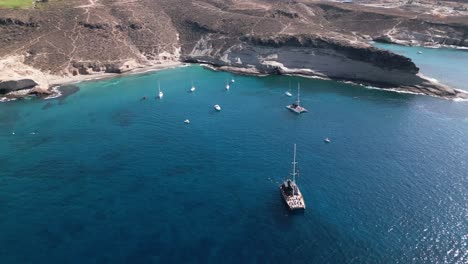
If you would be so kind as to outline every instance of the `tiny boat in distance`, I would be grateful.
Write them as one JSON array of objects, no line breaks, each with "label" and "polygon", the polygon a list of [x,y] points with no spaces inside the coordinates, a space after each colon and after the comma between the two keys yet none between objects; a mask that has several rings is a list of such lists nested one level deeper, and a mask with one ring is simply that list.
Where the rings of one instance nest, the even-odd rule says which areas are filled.
[{"label": "tiny boat in distance", "polygon": [[305,107],[300,106],[300,85],[298,84],[297,100],[296,102],[291,104],[285,107],[292,111],[296,113],[300,114],[304,112],[307,112],[307,109],[303,108]]},{"label": "tiny boat in distance", "polygon": [[214,106],[215,110],[220,111],[221,111],[221,107],[217,104],[215,105]]},{"label": "tiny boat in distance", "polygon": [[328,137],[324,139],[325,144],[326,143],[330,143],[331,141]]},{"label": "tiny boat in distance", "polygon": [[290,92],[291,90],[291,83],[289,80],[289,87],[288,91],[285,92],[285,95],[289,97],[292,97],[292,93]]},{"label": "tiny boat in distance", "polygon": [[192,87],[190,88],[190,92],[194,92],[196,89],[196,88],[193,83],[192,81]]},{"label": "tiny boat in distance", "polygon": [[162,99],[164,95],[160,88],[160,84],[158,80],[158,91],[159,89],[158,98],[161,99]]},{"label": "tiny boat in distance", "polygon": [[423,52],[422,51],[418,51],[417,54],[422,54]]},{"label": "tiny boat in distance", "polygon": [[184,120],[185,125],[186,124],[190,124],[190,120],[189,119],[185,119],[187,120]]},{"label": "tiny boat in distance", "polygon": [[293,166],[291,174],[293,178],[292,179],[288,179],[281,184],[280,187],[281,194],[289,210],[293,211],[298,210],[304,210],[306,207],[302,194],[295,180],[297,174],[296,167],[297,164],[296,159],[296,144],[294,144],[294,158],[292,164]]},{"label": "tiny boat in distance", "polygon": [[230,86],[228,80],[226,83],[225,89],[228,90],[230,89]]},{"label": "tiny boat in distance", "polygon": [[231,80],[232,83],[235,83],[235,79],[233,77]]}]

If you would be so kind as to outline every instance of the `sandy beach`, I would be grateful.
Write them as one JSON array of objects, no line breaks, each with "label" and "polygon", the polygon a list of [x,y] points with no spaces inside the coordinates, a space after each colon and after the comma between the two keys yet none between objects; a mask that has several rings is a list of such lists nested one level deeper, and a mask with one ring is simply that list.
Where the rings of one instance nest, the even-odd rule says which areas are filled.
[{"label": "sandy beach", "polygon": [[84,75],[80,74],[74,76],[65,74],[61,75],[51,74],[32,67],[24,63],[24,56],[20,55],[13,55],[15,56],[10,56],[0,59],[0,80],[6,81],[10,80],[27,79],[31,79],[38,83],[38,89],[48,89],[52,87],[62,85],[97,79],[110,78],[127,74],[135,74],[159,70],[176,67],[184,65],[184,63],[177,61],[155,61],[150,64],[143,64],[133,63],[133,67],[129,70],[121,73],[112,73],[96,72]]}]

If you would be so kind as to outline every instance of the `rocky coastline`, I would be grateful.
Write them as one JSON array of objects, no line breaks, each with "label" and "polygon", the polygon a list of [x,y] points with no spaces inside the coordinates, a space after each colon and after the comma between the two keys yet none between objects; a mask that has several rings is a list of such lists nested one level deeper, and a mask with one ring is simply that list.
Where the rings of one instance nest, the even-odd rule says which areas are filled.
[{"label": "rocky coastline", "polygon": [[436,16],[425,15],[414,17],[415,11],[342,4],[324,1],[299,1],[289,2],[260,0],[231,3],[227,1],[199,0],[188,3],[182,0],[142,0],[131,4],[119,3],[109,0],[89,1],[89,5],[77,0],[65,2],[47,2],[40,9],[26,10],[0,10],[0,34],[5,37],[0,40],[0,97],[15,98],[32,95],[53,97],[57,90],[51,88],[64,84],[100,78],[107,78],[192,63],[209,65],[212,69],[252,75],[284,74],[352,82],[384,89],[422,94],[450,99],[468,99],[467,93],[436,82],[419,74],[419,69],[409,58],[370,46],[370,40],[407,45],[468,47],[468,18],[462,17],[440,19]]}]

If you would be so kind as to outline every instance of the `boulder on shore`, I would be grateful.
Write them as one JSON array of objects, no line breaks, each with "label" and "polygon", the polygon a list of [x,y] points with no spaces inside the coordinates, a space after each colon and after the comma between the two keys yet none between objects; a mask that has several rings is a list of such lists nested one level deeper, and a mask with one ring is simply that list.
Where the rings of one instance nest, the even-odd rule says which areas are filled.
[{"label": "boulder on shore", "polygon": [[21,79],[21,80],[1,81],[0,82],[0,94],[6,94],[15,91],[26,89],[30,89],[38,85],[36,82],[30,79]]}]

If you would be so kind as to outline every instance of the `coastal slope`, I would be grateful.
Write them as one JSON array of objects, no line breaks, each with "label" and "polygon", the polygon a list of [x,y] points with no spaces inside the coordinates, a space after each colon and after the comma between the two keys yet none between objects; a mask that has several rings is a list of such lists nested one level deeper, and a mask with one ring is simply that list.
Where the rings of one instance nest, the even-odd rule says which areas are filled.
[{"label": "coastal slope", "polygon": [[[435,24],[445,27],[445,32],[451,32],[453,39],[458,38],[461,33],[465,34],[468,23],[463,16],[446,21],[427,14],[416,19],[410,11],[404,11],[400,8],[384,12],[384,8],[319,1],[246,1],[196,0],[188,2],[181,0],[146,0],[132,1],[90,0],[86,2],[72,0],[41,3],[30,9],[0,9],[0,34],[6,37],[0,38],[0,81],[32,80],[40,85],[32,87],[17,86],[17,90],[30,88],[32,92],[46,92],[51,84],[108,74],[118,74],[138,69],[184,62],[190,62],[207,64],[216,69],[232,71],[248,74],[293,74],[349,81],[379,87],[419,93],[447,98],[468,98],[465,93],[430,80],[419,74],[419,70],[413,62],[406,57],[372,47],[368,40],[385,40],[394,42],[397,37],[403,44],[412,28],[407,25],[423,22],[421,28],[432,31]],[[464,46],[468,44],[463,34],[463,40],[446,42],[451,45]],[[16,89],[10,82],[9,91]],[[418,43],[425,45],[424,41]]]}]

